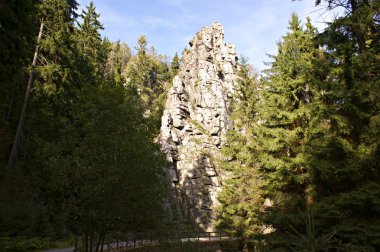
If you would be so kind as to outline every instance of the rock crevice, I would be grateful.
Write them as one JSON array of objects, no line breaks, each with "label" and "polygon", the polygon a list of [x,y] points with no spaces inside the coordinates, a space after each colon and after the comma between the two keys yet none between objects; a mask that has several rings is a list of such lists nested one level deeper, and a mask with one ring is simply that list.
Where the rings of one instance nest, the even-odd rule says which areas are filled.
[{"label": "rock crevice", "polygon": [[201,29],[189,43],[191,48],[184,53],[179,73],[173,80],[173,85],[168,92],[166,106],[163,115],[159,141],[168,158],[174,165],[168,169],[168,175],[172,182],[173,193],[178,200],[183,219],[191,221],[197,227],[202,230],[211,231],[215,229],[213,221],[215,217],[213,210],[218,203],[217,196],[221,189],[224,174],[216,165],[214,161],[220,156],[220,149],[225,143],[226,133],[230,126],[229,107],[232,96],[234,83],[236,79],[237,63],[237,56],[235,46],[224,42],[224,30],[221,24],[214,22],[211,26]]}]

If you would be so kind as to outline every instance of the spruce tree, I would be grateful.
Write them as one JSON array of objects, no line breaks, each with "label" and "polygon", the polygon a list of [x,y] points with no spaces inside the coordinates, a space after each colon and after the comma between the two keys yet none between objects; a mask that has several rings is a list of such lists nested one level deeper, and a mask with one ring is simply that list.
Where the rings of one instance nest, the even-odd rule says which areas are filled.
[{"label": "spruce tree", "polygon": [[80,16],[83,21],[78,23],[78,28],[75,40],[78,45],[78,51],[81,55],[82,58],[85,58],[84,63],[89,62],[91,63],[90,69],[84,70],[88,72],[93,70],[93,76],[95,79],[97,75],[101,74],[106,70],[104,69],[107,57],[107,50],[108,48],[104,45],[99,31],[104,29],[103,25],[100,23],[99,19],[100,15],[96,13],[96,9],[93,2],[91,1],[89,6],[86,6],[86,10],[82,10],[82,14]]},{"label": "spruce tree", "polygon": [[[34,132],[33,142],[35,150],[28,161],[35,166],[40,166],[37,175],[43,196],[47,201],[52,219],[59,219],[62,230],[69,228],[73,233],[84,237],[84,247],[88,248],[100,244],[108,230],[126,231],[157,227],[161,216],[161,195],[166,191],[161,169],[164,164],[164,159],[154,142],[151,129],[147,126],[151,122],[143,116],[144,109],[135,86],[124,87],[124,83],[114,81],[119,77],[107,72],[107,57],[110,47],[107,40],[102,41],[99,32],[102,27],[96,14],[94,5],[90,4],[83,13],[83,20],[78,26],[68,30],[66,39],[71,42],[67,46],[56,49],[66,53],[58,59],[68,61],[55,61],[56,65],[54,69],[65,69],[65,78],[45,79],[51,72],[44,74],[46,69],[41,69],[39,81],[44,88],[47,84],[61,86],[60,92],[37,96],[36,101],[44,101],[49,104],[39,111],[38,120],[44,120],[44,125],[37,130],[45,128],[50,131],[51,136],[44,132]],[[58,118],[58,122],[47,122],[52,117]],[[142,180],[150,184],[141,187]],[[51,56],[45,52],[45,57]],[[55,126],[53,131],[51,124]]]},{"label": "spruce tree", "polygon": [[[23,96],[15,95],[15,104],[20,104],[24,100],[28,106],[23,120],[25,123],[21,133],[21,147],[14,168],[9,177],[8,183],[2,183],[6,188],[6,195],[1,199],[12,199],[1,203],[1,207],[3,213],[2,219],[7,220],[10,234],[10,241],[7,245],[9,250],[15,250],[21,244],[16,241],[24,240],[23,245],[25,250],[35,249],[50,240],[62,237],[65,229],[59,224],[63,223],[50,210],[45,195],[47,183],[43,176],[45,167],[41,165],[38,153],[41,143],[55,138],[54,132],[58,130],[62,121],[59,113],[66,113],[62,106],[58,106],[63,100],[58,98],[63,92],[62,84],[66,82],[71,58],[70,49],[70,32],[73,28],[74,14],[76,6],[75,1],[58,1],[51,0],[34,2],[35,5],[31,8],[31,2],[19,3],[15,6],[21,10],[29,8],[34,12],[28,14],[20,12],[19,21],[29,19],[28,24],[24,23],[24,30],[33,25],[37,28],[30,28],[34,38],[36,30],[43,21],[44,27],[41,39],[38,43],[40,53],[37,59],[38,66],[35,70],[35,80],[31,85],[30,99],[27,101]],[[25,41],[25,48],[35,48],[37,40]],[[19,71],[25,71],[19,63],[12,66],[19,67]],[[28,65],[31,62],[32,51],[28,57]],[[26,33],[21,39],[31,38]],[[12,117],[19,120],[18,112],[16,117]],[[28,83],[26,78],[22,83]],[[2,231],[2,236],[7,234]],[[22,88],[24,94],[26,89]],[[24,78],[24,74],[19,75]],[[20,223],[20,219],[25,220]],[[17,85],[16,81],[12,84]]]},{"label": "spruce tree", "polygon": [[[156,131],[151,129],[152,119],[146,117],[146,108],[138,92],[138,85],[125,85],[124,78],[127,63],[130,57],[130,51],[127,45],[116,43],[115,49],[107,39],[102,40],[100,33],[102,27],[92,2],[82,14],[82,21],[78,22],[75,1],[47,0],[36,3],[36,12],[23,17],[27,20],[32,17],[44,23],[42,37],[38,44],[40,52],[31,91],[31,98],[26,117],[21,151],[8,187],[1,191],[0,207],[2,214],[0,221],[0,246],[12,251],[21,249],[17,241],[22,239],[24,248],[28,250],[46,246],[47,242],[73,235],[83,235],[84,239],[83,244],[85,251],[96,246],[98,250],[103,242],[107,231],[112,230],[122,232],[152,230],[160,226],[163,217],[161,200],[167,193],[163,169],[166,165],[165,160],[154,140]],[[169,67],[162,58],[152,51],[148,51],[142,43],[147,53],[151,69],[149,75],[155,84],[152,92],[162,93],[161,83],[170,78]],[[18,63],[14,63],[11,68],[22,67],[25,59],[17,59]],[[30,44],[24,41],[31,49],[35,46],[35,41],[31,39]],[[12,100],[1,100],[1,107]],[[1,41],[0,46],[9,45]],[[4,30],[8,28],[4,22]],[[115,57],[111,59],[112,51]]]},{"label": "spruce tree", "polygon": [[30,0],[26,1],[3,1],[0,5],[0,75],[0,137],[1,141],[0,150],[1,169],[0,178],[4,169],[3,165],[7,163],[6,159],[9,159],[9,151],[13,141],[16,131],[22,105],[23,98],[25,94],[29,66],[32,64],[33,54],[35,47],[39,24],[34,23],[36,10],[35,5],[35,1]]},{"label": "spruce tree", "polygon": [[137,54],[133,56],[128,65],[126,77],[127,77],[127,84],[136,87],[142,102],[144,104],[146,116],[150,118],[151,124],[150,126],[157,134],[159,129],[165,101],[165,90],[169,89],[169,84],[172,78],[166,57],[156,53],[154,47],[148,48],[148,43],[147,38],[143,35],[138,38],[138,45],[134,48],[137,50]]},{"label": "spruce tree", "polygon": [[134,58],[133,65],[130,66],[128,73],[129,82],[137,86],[141,91],[139,92],[143,93],[145,92],[149,93],[146,88],[152,89],[153,87],[152,62],[148,54],[148,47],[147,49],[148,42],[146,36],[143,35],[138,38],[138,43],[136,47],[137,53]]},{"label": "spruce tree", "polygon": [[[335,87],[333,91],[334,97],[330,95],[330,119],[325,121],[325,133],[315,134],[313,138],[313,147],[310,152],[314,162],[319,162],[318,177],[318,195],[320,199],[316,205],[316,216],[320,217],[319,224],[320,228],[336,233],[337,239],[341,240],[346,250],[363,251],[376,251],[380,246],[378,237],[380,233],[379,226],[380,214],[378,210],[380,194],[379,167],[379,102],[380,98],[379,77],[379,48],[378,38],[380,34],[378,16],[380,6],[378,1],[359,1],[354,0],[341,2],[346,9],[345,15],[333,21],[319,37],[327,49],[327,55],[331,59],[329,85]],[[334,8],[338,3],[334,1],[327,1],[330,8]]]},{"label": "spruce tree", "polygon": [[257,244],[258,234],[261,234],[262,226],[257,217],[259,212],[262,207],[264,200],[261,196],[260,181],[257,175],[258,173],[255,157],[252,151],[256,141],[253,136],[253,130],[256,118],[256,105],[259,98],[258,92],[260,88],[259,82],[257,74],[253,72],[252,66],[249,65],[246,58],[242,57],[239,63],[238,79],[234,89],[234,98],[230,107],[233,126],[228,132],[227,137],[227,145],[222,150],[224,157],[228,162],[223,162],[223,168],[230,174],[230,178],[226,180],[219,198],[221,206],[218,210],[219,217],[218,226],[229,233],[230,235],[239,239],[241,249],[246,244]]},{"label": "spruce tree", "polygon": [[178,52],[176,52],[172,60],[171,65],[171,69],[173,76],[177,74],[180,67],[180,59],[177,53]]},{"label": "spruce tree", "polygon": [[[306,232],[308,223],[305,223],[302,217],[307,215],[312,207],[315,200],[315,164],[310,162],[307,150],[309,142],[309,132],[318,130],[310,123],[323,112],[324,105],[318,98],[319,86],[325,78],[323,74],[318,75],[318,67],[323,59],[323,54],[314,40],[315,32],[309,19],[304,29],[297,15],[293,14],[289,26],[289,31],[278,44],[278,54],[273,57],[274,61],[271,67],[267,72],[267,80],[263,83],[259,94],[260,98],[256,106],[256,122],[252,130],[255,140],[255,145],[251,151],[258,166],[258,174],[260,181],[261,197],[265,199],[264,210],[258,213],[258,218],[264,227],[268,228],[264,237],[269,247],[274,248],[284,248],[294,245],[298,238],[294,234]],[[312,234],[317,237],[309,237],[306,247],[322,246],[326,244],[313,244],[320,234]]]}]

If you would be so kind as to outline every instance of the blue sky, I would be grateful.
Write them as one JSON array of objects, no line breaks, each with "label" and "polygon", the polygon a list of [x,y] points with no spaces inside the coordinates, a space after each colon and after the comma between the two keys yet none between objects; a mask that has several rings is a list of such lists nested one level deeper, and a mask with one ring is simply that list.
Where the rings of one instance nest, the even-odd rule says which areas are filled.
[{"label": "blue sky", "polygon": [[[261,70],[265,69],[264,61],[268,61],[267,53],[276,54],[276,43],[286,32],[290,16],[293,11],[297,13],[304,22],[307,16],[312,17],[313,23],[320,29],[324,28],[323,22],[331,19],[334,13],[328,12],[321,6],[315,7],[314,0],[295,1],[287,0],[93,0],[105,29],[102,34],[113,41],[119,40],[127,43],[132,49],[136,44],[137,38],[141,35],[146,35],[150,44],[154,46],[157,52],[171,56],[176,52],[180,53],[199,29],[210,24],[216,20],[224,26],[226,42],[235,44],[239,55],[241,54],[249,58],[250,62],[256,69]],[[81,8],[89,4],[91,0],[78,0]]]}]

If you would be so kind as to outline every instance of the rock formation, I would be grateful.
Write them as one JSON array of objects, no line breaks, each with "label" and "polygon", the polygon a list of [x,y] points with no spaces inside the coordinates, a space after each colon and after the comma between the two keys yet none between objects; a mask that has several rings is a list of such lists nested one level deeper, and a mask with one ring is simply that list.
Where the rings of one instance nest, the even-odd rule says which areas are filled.
[{"label": "rock formation", "polygon": [[224,42],[224,31],[222,25],[216,22],[209,27],[206,27],[199,31],[189,43],[191,48],[185,52],[179,74],[173,79],[173,85],[170,89],[167,96],[166,108],[163,115],[160,136],[160,144],[174,165],[168,169],[168,174],[172,182],[173,192],[178,200],[183,218],[190,221],[202,230],[210,231],[214,230],[213,219],[215,218],[213,210],[218,203],[217,196],[220,191],[224,173],[214,164],[220,155],[220,148],[225,144],[225,136],[230,124],[228,110],[237,70],[237,56],[235,46]]}]

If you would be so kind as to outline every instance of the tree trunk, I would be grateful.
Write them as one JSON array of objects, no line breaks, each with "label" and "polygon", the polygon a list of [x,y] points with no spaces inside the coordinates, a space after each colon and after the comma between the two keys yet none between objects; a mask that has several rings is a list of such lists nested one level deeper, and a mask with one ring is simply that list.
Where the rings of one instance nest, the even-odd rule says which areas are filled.
[{"label": "tree trunk", "polygon": [[84,251],[87,252],[88,252],[88,236],[87,232],[84,236]]},{"label": "tree trunk", "polygon": [[44,26],[44,22],[42,21],[41,23],[36,46],[32,64],[32,67],[28,82],[25,96],[21,113],[17,130],[14,140],[11,152],[9,157],[8,164],[8,169],[12,167],[16,159],[17,155],[20,145],[20,141],[25,119],[27,106],[28,102],[34,77],[35,68],[37,65],[37,60],[38,56],[39,48],[38,44],[42,36],[42,34]]},{"label": "tree trunk", "polygon": [[93,252],[93,240],[94,236],[93,238],[93,233],[91,230],[90,241],[89,252]]},{"label": "tree trunk", "polygon": [[75,243],[74,252],[78,252],[79,251],[78,246],[78,236],[75,236]]},{"label": "tree trunk", "polygon": [[101,237],[101,245],[100,252],[103,252],[104,250],[104,244],[105,240],[106,232],[104,232]]},{"label": "tree trunk", "polygon": [[99,231],[98,236],[96,247],[96,250],[94,251],[99,252],[99,250],[101,243],[102,237],[102,233],[100,232]]}]

